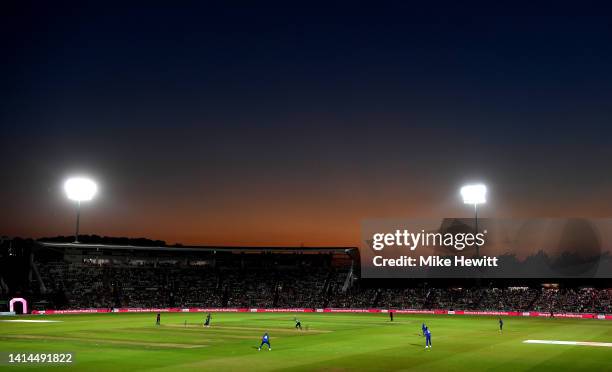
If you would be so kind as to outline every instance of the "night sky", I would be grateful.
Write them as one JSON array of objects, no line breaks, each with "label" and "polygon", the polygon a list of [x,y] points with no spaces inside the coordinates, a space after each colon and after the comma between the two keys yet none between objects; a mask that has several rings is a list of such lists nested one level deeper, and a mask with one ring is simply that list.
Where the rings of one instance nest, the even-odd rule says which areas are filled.
[{"label": "night sky", "polygon": [[266,245],[358,245],[361,222],[364,218],[443,217],[471,215],[471,210],[462,204],[457,189],[466,182],[481,181],[489,186],[489,201],[480,214],[491,217],[611,217],[612,213],[612,14],[608,9],[534,9],[496,12],[439,5],[434,9],[418,9],[406,2],[371,3],[345,2],[316,7],[286,5],[291,2],[225,6],[202,2],[192,7],[151,6],[118,7],[15,2],[1,4],[0,26],[2,46],[0,136],[0,235],[35,237],[73,234],[74,206],[63,194],[62,183],[69,175],[86,174],[100,182],[99,197],[83,207],[82,234],[145,237],[189,244]]}]

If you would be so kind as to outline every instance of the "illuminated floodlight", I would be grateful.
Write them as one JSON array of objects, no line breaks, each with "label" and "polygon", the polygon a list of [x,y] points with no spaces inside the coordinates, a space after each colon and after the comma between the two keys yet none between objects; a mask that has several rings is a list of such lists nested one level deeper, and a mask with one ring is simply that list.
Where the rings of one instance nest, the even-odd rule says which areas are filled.
[{"label": "illuminated floodlight", "polygon": [[[463,200],[465,204],[469,204],[474,206],[474,220],[475,234],[478,234],[479,231],[478,226],[478,205],[486,203],[486,195],[487,189],[484,184],[473,184],[469,185],[463,186],[460,190]],[[479,247],[477,244],[476,249],[476,254],[478,258],[480,256]]]},{"label": "illuminated floodlight", "polygon": [[81,177],[75,177],[67,180],[64,184],[64,189],[68,198],[74,201],[91,201],[97,192],[97,186],[95,182],[90,179]]},{"label": "illuminated floodlight", "polygon": [[486,201],[486,195],[487,189],[485,185],[481,184],[475,184],[471,185],[467,185],[462,187],[460,191],[461,195],[465,204],[474,204],[472,205],[484,204]]},{"label": "illuminated floodlight", "polygon": [[68,198],[77,202],[77,211],[75,239],[74,243],[78,243],[80,215],[80,206],[82,201],[89,201],[93,199],[98,189],[96,183],[90,179],[82,177],[75,177],[67,180],[64,184],[64,189]]}]

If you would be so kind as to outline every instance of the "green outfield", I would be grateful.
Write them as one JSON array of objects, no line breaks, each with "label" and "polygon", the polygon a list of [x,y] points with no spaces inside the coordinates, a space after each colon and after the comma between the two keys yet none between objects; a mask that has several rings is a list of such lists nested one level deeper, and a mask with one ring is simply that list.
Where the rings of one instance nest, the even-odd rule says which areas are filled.
[{"label": "green outfield", "polygon": [[[197,370],[235,371],[256,370],[397,370],[458,371],[502,370],[515,371],[532,370],[537,371],[582,370],[597,371],[612,370],[612,347],[522,343],[529,339],[612,343],[612,321],[572,319],[505,318],[504,333],[499,334],[497,318],[491,317],[398,315],[392,323],[386,314],[344,314],[232,313],[214,313],[211,328],[202,327],[205,313],[163,313],[161,326],[155,326],[155,314],[115,314],[0,317],[0,352],[6,360],[6,352],[57,353],[74,352],[74,363],[68,367],[55,365],[53,369],[102,370],[178,370],[182,371]],[[420,331],[422,321],[426,322],[432,332],[433,349],[426,351]],[[265,330],[270,333],[273,351],[257,351],[260,339]],[[0,369],[43,369],[45,365],[7,365],[4,360]],[[44,323],[5,322],[17,319],[53,320],[60,322]],[[301,320],[304,331],[294,330],[294,316]]]}]

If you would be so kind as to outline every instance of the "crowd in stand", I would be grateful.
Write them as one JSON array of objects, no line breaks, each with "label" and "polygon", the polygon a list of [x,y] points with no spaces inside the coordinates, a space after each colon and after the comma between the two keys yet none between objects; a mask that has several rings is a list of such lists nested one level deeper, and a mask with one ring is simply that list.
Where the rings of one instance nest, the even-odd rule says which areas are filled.
[{"label": "crowd in stand", "polygon": [[44,287],[39,297],[51,298],[55,307],[77,308],[150,307],[312,307],[319,306],[327,291],[331,288],[335,273],[328,270],[288,271],[271,273],[265,270],[245,270],[231,269],[215,270],[198,267],[182,267],[137,265],[113,267],[104,265],[92,265],[61,262],[48,262],[37,265]]},{"label": "crowd in stand", "polygon": [[542,292],[542,295],[535,300],[533,306],[535,310],[545,311],[551,309],[562,312],[583,312],[606,313],[612,312],[612,289],[603,289],[599,290],[591,288],[584,288],[582,289],[563,289],[565,290],[550,289]]},{"label": "crowd in stand", "polygon": [[349,270],[298,266],[283,270],[264,268],[242,268],[178,267],[174,265],[148,265],[112,266],[95,263],[71,263],[56,261],[37,265],[46,290],[39,296],[49,301],[41,304],[50,308],[178,307],[214,307],[353,308],[426,309],[521,311],[527,310],[565,312],[612,313],[612,289],[599,289],[589,288],[573,289],[513,287],[505,288],[433,288],[423,284],[416,288],[376,288],[365,286],[363,281],[356,280],[352,286],[343,287]]}]

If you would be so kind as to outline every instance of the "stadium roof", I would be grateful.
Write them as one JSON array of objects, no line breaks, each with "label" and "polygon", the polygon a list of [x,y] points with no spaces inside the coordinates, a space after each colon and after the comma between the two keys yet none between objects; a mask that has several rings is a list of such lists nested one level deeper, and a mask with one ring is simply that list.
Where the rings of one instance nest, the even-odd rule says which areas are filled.
[{"label": "stadium roof", "polygon": [[102,249],[125,250],[157,251],[172,252],[220,252],[239,253],[243,252],[256,253],[345,253],[359,250],[355,247],[260,247],[238,246],[147,246],[125,245],[98,244],[80,243],[68,243],[46,242],[37,241],[37,245],[47,248],[70,249],[68,248],[81,249],[93,249],[98,250]]}]

